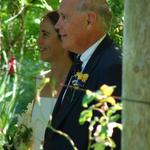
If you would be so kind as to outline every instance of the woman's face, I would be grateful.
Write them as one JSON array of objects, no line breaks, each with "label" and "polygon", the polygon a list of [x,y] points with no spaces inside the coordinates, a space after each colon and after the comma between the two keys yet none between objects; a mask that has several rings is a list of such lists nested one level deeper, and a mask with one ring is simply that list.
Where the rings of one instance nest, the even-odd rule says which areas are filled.
[{"label": "woman's face", "polygon": [[42,60],[50,62],[54,60],[59,55],[61,55],[60,48],[61,44],[57,34],[54,28],[54,25],[50,22],[51,21],[47,19],[43,19],[40,25],[40,33],[37,41],[39,48],[40,46],[41,52],[41,56]]}]

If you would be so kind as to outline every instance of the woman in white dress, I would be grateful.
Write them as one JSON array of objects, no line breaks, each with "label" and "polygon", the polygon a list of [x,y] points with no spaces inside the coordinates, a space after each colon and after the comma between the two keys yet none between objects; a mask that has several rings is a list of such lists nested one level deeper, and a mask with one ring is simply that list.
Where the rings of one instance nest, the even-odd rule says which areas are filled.
[{"label": "woman in white dress", "polygon": [[57,98],[61,89],[60,83],[64,83],[64,81],[69,70],[72,64],[72,61],[70,55],[67,51],[62,48],[60,39],[58,34],[54,27],[59,17],[58,13],[55,11],[46,14],[43,18],[40,25],[40,32],[39,37],[37,41],[39,48],[40,46],[41,52],[41,59],[50,63],[52,67],[50,71],[44,76],[46,76],[50,78],[50,82],[45,86],[40,94],[40,101],[37,101],[34,103],[32,115],[33,135],[33,144],[34,150],[40,150],[40,146],[44,138],[45,129],[49,120],[50,116],[52,112]]}]

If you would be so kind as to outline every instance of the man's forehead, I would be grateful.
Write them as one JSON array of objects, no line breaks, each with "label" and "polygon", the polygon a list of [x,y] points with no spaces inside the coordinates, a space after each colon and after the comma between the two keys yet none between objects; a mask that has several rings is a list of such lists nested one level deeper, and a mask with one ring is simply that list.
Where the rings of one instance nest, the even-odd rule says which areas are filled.
[{"label": "man's forehead", "polygon": [[69,12],[75,8],[76,8],[76,1],[79,1],[77,0],[63,0],[61,3],[59,8],[58,11],[59,14],[65,14],[65,12],[68,12],[69,10]]},{"label": "man's forehead", "polygon": [[76,7],[76,5],[81,1],[79,0],[62,0],[62,2],[60,4],[60,9],[63,7],[72,7],[70,8],[75,7]]}]

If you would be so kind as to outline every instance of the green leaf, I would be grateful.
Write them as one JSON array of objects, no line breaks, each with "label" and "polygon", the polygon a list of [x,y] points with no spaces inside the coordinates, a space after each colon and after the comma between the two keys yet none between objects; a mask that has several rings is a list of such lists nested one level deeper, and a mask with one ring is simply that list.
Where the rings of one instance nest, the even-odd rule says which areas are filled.
[{"label": "green leaf", "polygon": [[110,122],[116,122],[120,119],[120,115],[118,114],[114,115],[110,117]]},{"label": "green leaf", "polygon": [[93,112],[90,108],[89,110],[85,110],[81,112],[79,120],[79,122],[82,126],[86,121],[88,122],[89,120],[90,122],[93,114]]},{"label": "green leaf", "polygon": [[82,104],[84,108],[87,108],[90,103],[95,99],[94,94],[94,92],[92,92],[88,90],[87,89],[86,94],[83,98]]},{"label": "green leaf", "polygon": [[111,96],[114,91],[115,86],[109,86],[105,84],[100,87],[100,91],[106,96]]},{"label": "green leaf", "polygon": [[102,143],[96,143],[91,146],[95,149],[93,150],[104,150],[105,149],[105,145]]},{"label": "green leaf", "polygon": [[60,3],[59,0],[54,0],[50,3],[51,7],[55,10],[58,9],[59,3]]}]

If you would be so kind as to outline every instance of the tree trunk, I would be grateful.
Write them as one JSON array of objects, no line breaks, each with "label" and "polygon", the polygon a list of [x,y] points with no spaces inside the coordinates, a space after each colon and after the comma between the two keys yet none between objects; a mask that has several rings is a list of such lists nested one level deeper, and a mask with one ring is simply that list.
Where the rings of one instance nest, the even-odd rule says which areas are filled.
[{"label": "tree trunk", "polygon": [[150,0],[125,0],[125,27],[124,31],[123,54],[123,98],[127,98],[123,102],[123,123],[122,146],[122,150],[150,150]]}]

